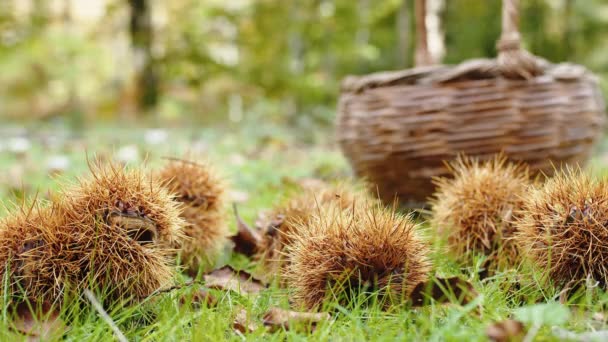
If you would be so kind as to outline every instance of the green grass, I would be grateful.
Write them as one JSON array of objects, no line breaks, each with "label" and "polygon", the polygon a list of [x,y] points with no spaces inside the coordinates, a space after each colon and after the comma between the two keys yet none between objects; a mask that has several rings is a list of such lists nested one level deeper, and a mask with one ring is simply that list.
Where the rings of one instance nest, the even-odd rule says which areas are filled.
[{"label": "green grass", "polygon": [[[272,306],[289,308],[288,291],[272,285],[259,296],[245,296],[234,293],[213,291],[219,302],[216,308],[194,307],[187,302],[198,286],[188,286],[155,297],[136,306],[105,307],[115,323],[129,340],[147,341],[268,340],[343,340],[350,341],[371,340],[378,341],[411,340],[484,341],[487,325],[512,317],[522,320],[537,340],[558,340],[551,332],[554,326],[574,331],[587,331],[606,328],[606,322],[594,320],[592,314],[604,311],[608,301],[608,295],[597,289],[590,289],[573,297],[568,304],[558,304],[559,291],[542,287],[537,279],[541,276],[524,264],[517,270],[498,274],[485,280],[478,279],[476,267],[462,269],[442,253],[442,246],[439,242],[433,255],[435,273],[441,276],[457,275],[470,281],[479,295],[467,305],[434,303],[420,308],[413,308],[406,304],[383,311],[380,305],[358,300],[346,308],[329,301],[326,308],[332,312],[332,320],[320,323],[311,334],[306,327],[287,331],[280,330],[270,333],[263,328],[244,335],[231,329],[234,317],[240,307],[247,309],[253,319],[257,320]],[[287,130],[271,125],[249,125],[240,128],[226,127],[219,129],[168,129],[169,141],[156,147],[144,144],[144,130],[130,127],[101,127],[85,132],[79,140],[66,139],[54,144],[43,144],[45,134],[61,134],[57,127],[32,129],[32,146],[24,155],[18,156],[8,151],[0,151],[0,197],[4,203],[18,202],[24,197],[45,197],[61,183],[87,173],[87,159],[95,155],[110,156],[123,146],[134,145],[140,149],[140,158],[132,163],[152,169],[160,164],[163,156],[179,156],[185,151],[197,150],[195,146],[204,146],[209,159],[225,174],[233,190],[247,194],[247,200],[239,204],[241,215],[247,222],[253,222],[259,211],[270,208],[293,182],[301,178],[342,179],[351,176],[348,165],[330,139],[317,132],[316,145],[302,144]],[[71,341],[92,340],[113,340],[113,332],[91,307],[68,300],[61,310],[63,319],[70,329],[64,338]],[[45,165],[51,155],[62,155],[70,160],[70,168],[56,179],[48,176]],[[5,305],[0,320],[0,341],[24,339],[10,330],[10,312]],[[226,260],[236,267],[256,272],[256,265],[242,256],[226,256]],[[593,163],[601,173],[602,158],[598,156]],[[186,305],[180,305],[181,298],[186,298]]]}]

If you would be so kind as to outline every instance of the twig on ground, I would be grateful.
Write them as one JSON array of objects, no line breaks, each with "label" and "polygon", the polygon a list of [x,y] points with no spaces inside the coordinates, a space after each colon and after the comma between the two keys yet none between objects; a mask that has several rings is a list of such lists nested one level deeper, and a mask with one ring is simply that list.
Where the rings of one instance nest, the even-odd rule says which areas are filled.
[{"label": "twig on ground", "polygon": [[87,298],[103,320],[110,326],[114,333],[114,334],[118,341],[123,342],[129,342],[125,336],[116,325],[112,319],[103,308],[101,304],[90,290],[86,289],[85,288],[84,293]]}]

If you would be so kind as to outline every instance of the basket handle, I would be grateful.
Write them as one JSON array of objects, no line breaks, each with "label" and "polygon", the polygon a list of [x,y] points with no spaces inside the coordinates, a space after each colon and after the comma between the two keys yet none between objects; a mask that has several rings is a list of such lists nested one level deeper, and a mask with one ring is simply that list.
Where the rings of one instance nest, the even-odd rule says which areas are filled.
[{"label": "basket handle", "polygon": [[416,42],[415,46],[416,46],[415,50],[414,63],[416,67],[427,66],[435,64],[428,48],[428,38],[426,22],[426,0],[416,0],[414,5],[415,9]]},{"label": "basket handle", "polygon": [[519,30],[519,0],[502,0],[502,32],[496,46],[498,51],[497,61],[499,70],[503,76],[511,78],[520,78],[529,79],[537,75],[542,74],[543,70],[537,58],[521,47],[521,36]]},{"label": "basket handle", "polygon": [[[520,78],[529,79],[543,73],[543,69],[539,59],[521,47],[521,36],[519,30],[519,0],[502,0],[502,30],[501,35],[496,45],[498,51],[497,62],[498,70],[504,77],[511,78]],[[436,64],[431,55],[428,48],[427,36],[427,29],[425,21],[426,15],[426,0],[416,0],[415,7],[416,40],[415,61],[416,67]]]}]

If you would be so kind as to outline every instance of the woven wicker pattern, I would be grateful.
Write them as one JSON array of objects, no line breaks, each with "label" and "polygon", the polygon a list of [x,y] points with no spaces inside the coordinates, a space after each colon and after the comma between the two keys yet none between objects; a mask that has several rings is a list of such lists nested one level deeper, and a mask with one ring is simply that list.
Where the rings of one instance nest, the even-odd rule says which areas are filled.
[{"label": "woven wicker pattern", "polygon": [[424,202],[433,191],[432,177],[446,175],[447,171],[444,161],[452,159],[460,153],[478,156],[483,159],[502,151],[511,159],[527,162],[533,171],[542,171],[551,175],[555,165],[586,162],[604,124],[604,103],[595,77],[581,66],[569,64],[554,65],[537,58],[537,65],[542,68],[542,74],[526,79],[506,78],[500,69],[500,63],[495,60],[479,59],[451,67],[443,66],[422,67],[404,71],[379,73],[361,77],[349,77],[344,80],[338,110],[337,135],[339,143],[357,174],[378,186],[378,190],[383,200],[392,201],[396,194],[404,204]]}]

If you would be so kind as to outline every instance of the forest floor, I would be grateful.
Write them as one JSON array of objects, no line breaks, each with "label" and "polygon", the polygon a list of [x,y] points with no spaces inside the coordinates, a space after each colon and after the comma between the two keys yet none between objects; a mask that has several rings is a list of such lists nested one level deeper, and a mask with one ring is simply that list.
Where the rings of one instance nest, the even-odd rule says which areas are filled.
[{"label": "forest floor", "polygon": [[[330,319],[319,322],[313,329],[306,325],[272,329],[263,326],[253,327],[271,307],[289,308],[288,291],[272,285],[257,295],[245,295],[232,292],[213,292],[219,303],[212,307],[189,304],[198,289],[196,285],[182,287],[136,306],[106,308],[113,322],[129,340],[149,341],[268,340],[383,340],[433,340],[464,341],[487,340],[487,330],[492,324],[511,318],[523,323],[524,328],[519,337],[528,340],[558,340],[568,332],[577,334],[608,329],[608,294],[596,288],[589,288],[578,295],[561,301],[558,289],[545,289],[534,280],[538,275],[532,273],[531,281],[521,281],[520,275],[529,271],[526,266],[481,280],[478,275],[478,267],[460,268],[437,248],[433,255],[434,274],[443,277],[458,276],[470,282],[477,294],[469,303],[434,303],[418,308],[405,304],[385,310],[376,304],[354,304],[345,308],[336,303],[326,303],[331,312]],[[259,212],[268,209],[280,199],[285,189],[304,179],[339,180],[352,177],[348,164],[331,139],[331,130],[320,131],[303,142],[286,129],[270,124],[217,128],[152,130],[140,128],[105,126],[85,131],[75,137],[56,126],[26,130],[17,126],[0,128],[0,198],[4,204],[35,196],[45,198],[61,184],[87,172],[87,162],[97,157],[118,159],[131,166],[143,166],[152,170],[162,164],[164,157],[183,157],[186,152],[196,155],[202,154],[223,173],[230,184],[229,199],[237,204],[244,221],[254,222]],[[63,339],[76,341],[89,340],[105,341],[113,339],[113,328],[92,309],[76,305],[61,308],[61,317],[67,327]],[[0,340],[19,339],[11,325],[10,312],[5,308],[0,316]],[[255,274],[258,270],[255,264],[240,255],[225,255],[223,262]],[[235,315],[244,307],[253,330],[242,332],[234,327]],[[599,151],[591,164],[601,171],[608,162]],[[236,229],[233,216],[227,212],[232,229]],[[51,339],[61,339],[62,332],[47,337]],[[421,224],[419,228],[429,234],[427,225]]]}]

